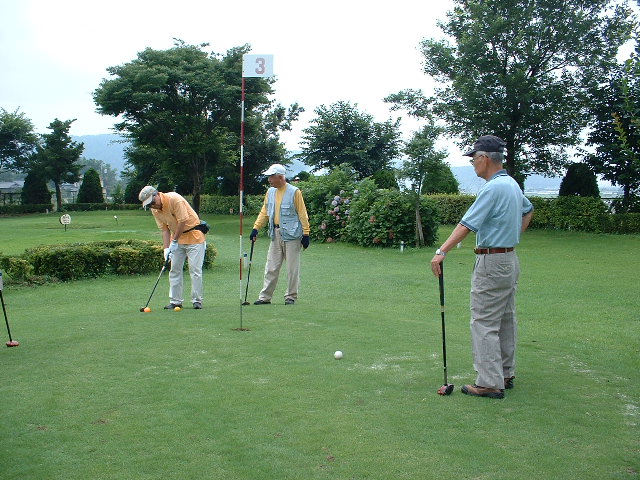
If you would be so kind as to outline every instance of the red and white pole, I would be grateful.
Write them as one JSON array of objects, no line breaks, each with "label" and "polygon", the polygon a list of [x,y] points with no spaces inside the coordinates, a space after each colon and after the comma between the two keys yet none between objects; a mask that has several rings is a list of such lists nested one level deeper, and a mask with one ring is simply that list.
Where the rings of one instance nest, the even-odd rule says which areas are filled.
[{"label": "red and white pole", "polygon": [[244,259],[243,248],[243,219],[244,173],[244,141],[245,119],[245,78],[243,75],[242,80],[241,107],[240,157],[239,201],[239,217],[240,221],[239,234],[240,241],[239,262],[239,280],[240,310],[240,329],[242,329],[242,306],[243,302],[242,295]]}]

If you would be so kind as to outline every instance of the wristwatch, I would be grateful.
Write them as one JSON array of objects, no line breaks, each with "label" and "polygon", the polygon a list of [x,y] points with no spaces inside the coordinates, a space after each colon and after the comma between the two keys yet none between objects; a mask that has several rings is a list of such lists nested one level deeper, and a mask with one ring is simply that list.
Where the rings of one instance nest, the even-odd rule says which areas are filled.
[{"label": "wristwatch", "polygon": [[442,251],[439,247],[436,251],[436,255],[439,255],[446,256],[446,252]]}]

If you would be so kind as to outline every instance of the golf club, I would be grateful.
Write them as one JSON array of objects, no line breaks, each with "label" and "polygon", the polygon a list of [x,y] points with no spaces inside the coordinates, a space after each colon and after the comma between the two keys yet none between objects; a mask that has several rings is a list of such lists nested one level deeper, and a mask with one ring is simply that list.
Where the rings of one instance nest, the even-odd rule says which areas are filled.
[{"label": "golf club", "polygon": [[250,276],[252,261],[253,253],[254,249],[255,239],[252,239],[249,259],[248,266],[247,281],[246,285],[244,301],[241,305],[249,305],[249,303],[247,300]]},{"label": "golf club", "polygon": [[444,287],[443,266],[444,262],[442,262],[440,266],[441,270],[439,277],[439,287],[441,311],[442,338],[443,352],[444,378],[444,385],[438,389],[438,395],[450,395],[454,389],[454,385],[448,383],[447,376],[446,342],[445,323],[445,304]]},{"label": "golf club", "polygon": [[140,308],[140,312],[144,312],[146,308],[147,308],[156,289],[163,273],[166,269],[170,262],[170,254],[168,254],[165,262],[156,281],[150,296],[145,306]]},{"label": "golf club", "polygon": [[0,272],[0,303],[2,304],[2,308],[4,315],[7,330],[9,338],[9,342],[5,342],[7,347],[14,347],[19,346],[19,342],[12,339],[10,328],[7,315],[3,296],[2,291],[3,287],[2,276],[2,272]]}]

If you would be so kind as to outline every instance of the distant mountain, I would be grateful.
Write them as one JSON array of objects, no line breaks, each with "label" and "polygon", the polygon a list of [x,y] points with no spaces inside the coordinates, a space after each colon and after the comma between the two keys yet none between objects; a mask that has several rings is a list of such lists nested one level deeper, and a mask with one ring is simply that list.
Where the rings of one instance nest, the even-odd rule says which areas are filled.
[{"label": "distant mountain", "polygon": [[[558,195],[562,177],[546,177],[539,175],[531,175],[525,179],[525,194],[533,196],[554,197]],[[462,167],[451,167],[452,172],[459,183],[461,192],[472,194],[476,194],[486,181],[476,176],[473,166],[464,166]],[[600,180],[598,184],[600,191],[602,197],[613,197],[621,195],[621,189],[614,186],[609,182]]]},{"label": "distant mountain", "polygon": [[[84,143],[85,149],[83,154],[84,158],[92,158],[109,164],[119,172],[124,169],[125,161],[124,150],[129,144],[123,137],[115,134],[104,134],[100,135],[72,136],[74,141]],[[525,182],[525,193],[529,195],[544,196],[557,196],[562,178],[560,177],[549,178],[538,175],[530,175]],[[476,176],[472,166],[450,167],[460,185],[460,189],[463,193],[476,194],[484,184],[484,180]],[[288,176],[292,177],[301,171],[310,171],[311,167],[294,159],[287,167]],[[615,196],[620,195],[620,189],[605,181],[598,181],[602,196]],[[292,154],[301,153],[297,151]]]},{"label": "distant mountain", "polygon": [[100,160],[111,165],[111,167],[119,172],[123,170],[125,162],[124,150],[130,144],[123,137],[115,134],[103,134],[99,135],[72,136],[73,141],[84,144],[83,156],[88,159]]}]

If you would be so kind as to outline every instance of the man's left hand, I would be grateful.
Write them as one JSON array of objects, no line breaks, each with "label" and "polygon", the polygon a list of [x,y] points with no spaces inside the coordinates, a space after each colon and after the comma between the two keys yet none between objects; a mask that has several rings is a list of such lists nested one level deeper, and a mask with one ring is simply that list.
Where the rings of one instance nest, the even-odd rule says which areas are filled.
[{"label": "man's left hand", "polygon": [[304,249],[307,249],[309,247],[310,241],[309,235],[303,235],[301,242],[302,245]]}]

